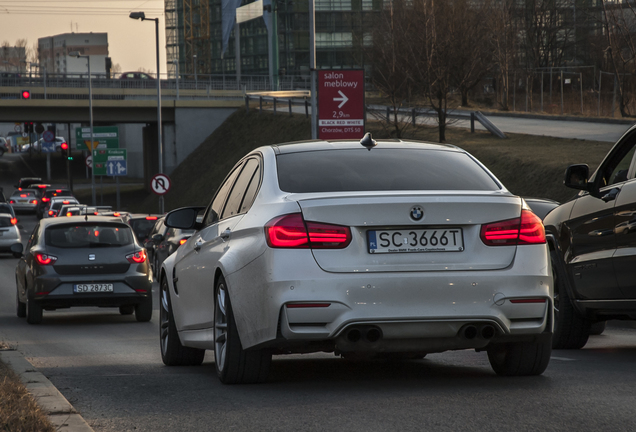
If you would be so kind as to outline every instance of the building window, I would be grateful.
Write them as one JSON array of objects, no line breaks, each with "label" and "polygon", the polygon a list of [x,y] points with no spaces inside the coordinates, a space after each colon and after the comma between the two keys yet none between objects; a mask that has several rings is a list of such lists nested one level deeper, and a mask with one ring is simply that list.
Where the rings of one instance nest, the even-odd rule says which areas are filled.
[{"label": "building window", "polygon": [[344,48],[353,46],[352,41],[352,33],[346,33],[316,33],[316,48]]},{"label": "building window", "polygon": [[352,11],[351,0],[316,0],[315,5],[315,11]]}]

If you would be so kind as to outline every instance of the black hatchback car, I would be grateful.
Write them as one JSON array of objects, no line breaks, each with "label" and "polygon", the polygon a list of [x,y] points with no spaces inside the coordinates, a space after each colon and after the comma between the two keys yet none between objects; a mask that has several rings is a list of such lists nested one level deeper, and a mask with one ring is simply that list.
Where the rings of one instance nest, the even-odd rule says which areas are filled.
[{"label": "black hatchback car", "polygon": [[[71,216],[73,217],[43,219],[36,226],[28,241],[25,252],[20,259],[16,268],[17,300],[17,316],[26,317],[29,324],[37,324],[42,321],[43,311],[79,306],[118,307],[122,315],[135,314],[137,321],[150,321],[152,314],[151,275],[145,249],[138,243],[130,227],[115,217],[89,216]],[[11,252],[21,252],[21,243],[19,249]]]},{"label": "black hatchback car", "polygon": [[636,257],[636,125],[627,131],[609,152],[594,174],[590,176],[588,165],[573,165],[567,168],[564,182],[566,186],[580,191],[576,197],[552,210],[544,219],[547,240],[550,246],[552,266],[555,282],[554,292],[555,328],[552,347],[564,349],[579,349],[587,343],[591,325],[611,319],[621,319],[636,320],[636,280],[633,267]]}]

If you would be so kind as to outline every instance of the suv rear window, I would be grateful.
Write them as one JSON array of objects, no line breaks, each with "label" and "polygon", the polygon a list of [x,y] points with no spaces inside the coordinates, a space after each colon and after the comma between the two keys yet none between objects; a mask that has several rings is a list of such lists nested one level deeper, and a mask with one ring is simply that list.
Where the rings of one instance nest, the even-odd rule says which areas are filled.
[{"label": "suv rear window", "polygon": [[15,191],[12,195],[12,199],[13,197],[18,198],[26,198],[35,197],[35,192],[33,191],[21,190],[23,191]]},{"label": "suv rear window", "polygon": [[396,190],[453,191],[458,190],[496,191],[501,189],[500,185],[477,163],[469,156],[463,152],[427,149],[407,149],[401,148],[368,150],[363,148],[357,149],[313,151],[283,154],[277,156],[278,181],[280,190],[295,193],[356,191],[391,191]]},{"label": "suv rear window", "polygon": [[48,227],[45,232],[45,245],[57,248],[82,248],[115,247],[129,245],[133,243],[132,233],[129,227],[124,225],[104,224],[66,224]]},{"label": "suv rear window", "polygon": [[73,199],[69,200],[65,200],[55,201],[50,205],[50,210],[56,210],[61,209],[62,206],[70,204],[78,204],[77,200]]}]

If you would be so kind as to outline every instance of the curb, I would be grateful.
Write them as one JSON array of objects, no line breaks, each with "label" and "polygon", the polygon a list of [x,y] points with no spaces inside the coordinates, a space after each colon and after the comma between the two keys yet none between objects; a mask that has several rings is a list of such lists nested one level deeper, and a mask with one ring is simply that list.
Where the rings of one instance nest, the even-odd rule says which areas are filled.
[{"label": "curb", "polygon": [[20,352],[13,350],[0,350],[0,360],[10,367],[20,378],[22,382],[41,408],[47,415],[49,419],[57,431],[68,432],[94,432],[93,430],[62,394],[57,389],[43,374],[37,371],[30,362],[26,360]]}]

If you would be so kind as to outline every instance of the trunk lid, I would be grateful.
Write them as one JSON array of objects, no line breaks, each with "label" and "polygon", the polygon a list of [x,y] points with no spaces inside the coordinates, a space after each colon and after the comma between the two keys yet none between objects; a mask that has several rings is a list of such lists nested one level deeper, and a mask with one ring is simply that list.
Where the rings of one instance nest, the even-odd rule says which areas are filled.
[{"label": "trunk lid", "polygon": [[[324,270],[331,272],[376,272],[485,270],[503,269],[512,264],[517,246],[487,246],[479,239],[482,224],[520,217],[522,205],[521,199],[506,192],[455,192],[445,191],[441,193],[414,193],[410,192],[370,193],[362,195],[358,193],[327,194],[296,194],[287,198],[297,200],[305,220],[351,227],[352,242],[346,249],[312,249],[317,264]],[[385,241],[396,241],[391,245],[393,252],[379,253],[388,250],[380,248],[371,253],[368,240],[373,239],[373,231],[380,247],[380,234]],[[413,252],[395,252],[406,247],[392,247],[397,243],[421,242],[415,247],[427,251]],[[439,238],[446,235],[447,245],[439,248]],[[430,247],[431,237],[434,233],[437,240],[435,247]],[[462,239],[452,246],[452,236]],[[419,216],[418,208],[423,214],[420,220],[415,220]]]}]

